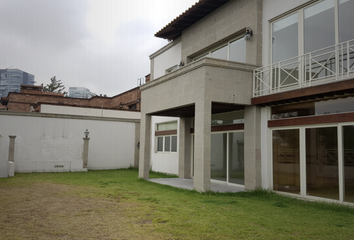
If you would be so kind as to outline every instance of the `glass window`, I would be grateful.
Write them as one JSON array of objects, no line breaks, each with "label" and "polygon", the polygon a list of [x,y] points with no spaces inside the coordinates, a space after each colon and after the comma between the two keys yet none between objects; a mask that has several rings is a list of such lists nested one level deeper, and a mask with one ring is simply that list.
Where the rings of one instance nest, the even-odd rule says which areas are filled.
[{"label": "glass window", "polygon": [[245,63],[246,61],[246,42],[243,37],[230,43],[229,50],[229,60],[234,61]]},{"label": "glass window", "polygon": [[312,102],[299,103],[286,105],[272,107],[272,119],[278,119],[295,117],[317,115],[330,114],[350,112],[354,112],[354,97],[346,97],[348,98],[328,99],[320,101]]},{"label": "glass window", "polygon": [[223,181],[227,181],[227,171],[226,173],[227,165],[227,133],[220,133],[216,134],[212,134],[211,137],[211,179]]},{"label": "glass window", "polygon": [[304,52],[306,53],[330,46],[335,44],[335,13],[334,8],[335,2],[332,0],[324,0],[314,5],[309,7],[304,10]]},{"label": "glass window", "polygon": [[165,136],[165,152],[169,152],[170,150],[170,136]]},{"label": "glass window", "polygon": [[272,138],[273,138],[273,189],[277,191],[282,191],[286,192],[300,194],[300,171],[299,138],[299,129],[290,129],[288,130],[274,130]]},{"label": "glass window", "polygon": [[224,46],[212,52],[211,55],[212,58],[224,59],[227,60],[228,58],[228,46],[226,46],[228,45]]},{"label": "glass window", "polygon": [[177,121],[173,121],[175,122],[170,122],[157,124],[157,131],[173,130],[176,130],[177,128]]},{"label": "glass window", "polygon": [[204,53],[206,54],[203,54],[195,58],[194,61],[196,61],[205,57],[208,57],[209,55],[209,53]]},{"label": "glass window", "polygon": [[349,40],[354,39],[354,31],[351,31],[354,20],[354,16],[353,12],[354,6],[354,0],[339,0],[339,40],[340,42],[344,42]]},{"label": "glass window", "polygon": [[344,201],[354,203],[354,125],[350,125],[352,126],[344,126],[343,129],[343,153],[344,173]]},{"label": "glass window", "polygon": [[337,127],[327,127],[325,128],[314,128],[306,129],[306,179],[307,193],[308,195],[339,200],[338,154],[337,131]]},{"label": "glass window", "polygon": [[213,114],[212,116],[212,120],[211,124],[212,126],[221,125],[235,124],[244,122],[244,110],[238,110],[240,111],[226,112],[227,113]]},{"label": "glass window", "polygon": [[171,139],[171,152],[177,152],[177,136],[172,136]]},{"label": "glass window", "polygon": [[233,132],[229,134],[229,182],[232,183],[244,185],[244,133],[242,132]]},{"label": "glass window", "polygon": [[163,137],[157,137],[157,151],[163,151]]},{"label": "glass window", "polygon": [[294,14],[273,23],[272,42],[272,61],[273,63],[297,56],[298,54],[298,13]]}]

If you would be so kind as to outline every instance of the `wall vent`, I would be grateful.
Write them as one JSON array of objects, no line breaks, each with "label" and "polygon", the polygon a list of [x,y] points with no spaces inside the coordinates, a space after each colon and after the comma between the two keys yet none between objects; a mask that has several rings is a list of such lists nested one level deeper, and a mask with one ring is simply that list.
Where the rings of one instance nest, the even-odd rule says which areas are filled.
[{"label": "wall vent", "polygon": [[54,168],[63,168],[65,166],[63,165],[54,165]]}]

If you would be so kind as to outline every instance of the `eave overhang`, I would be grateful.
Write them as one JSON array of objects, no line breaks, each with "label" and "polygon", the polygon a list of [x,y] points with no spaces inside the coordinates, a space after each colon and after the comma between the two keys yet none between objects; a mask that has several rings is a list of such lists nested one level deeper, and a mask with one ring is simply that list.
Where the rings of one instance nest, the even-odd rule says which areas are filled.
[{"label": "eave overhang", "polygon": [[229,1],[230,0],[200,0],[187,10],[172,21],[158,32],[154,35],[157,37],[169,40],[169,41],[177,39],[182,33],[182,31],[186,29],[201,19],[215,10]]}]

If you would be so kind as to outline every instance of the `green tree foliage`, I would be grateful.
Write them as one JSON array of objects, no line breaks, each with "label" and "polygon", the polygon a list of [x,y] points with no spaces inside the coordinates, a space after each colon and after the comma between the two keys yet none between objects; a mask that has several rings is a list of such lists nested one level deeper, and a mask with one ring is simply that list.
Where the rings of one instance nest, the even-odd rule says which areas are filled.
[{"label": "green tree foliage", "polygon": [[68,92],[64,91],[65,87],[61,81],[56,79],[56,76],[55,76],[50,79],[51,81],[51,83],[46,85],[44,87],[42,83],[43,88],[43,92],[47,92],[64,93],[62,94],[67,95],[67,93]]}]

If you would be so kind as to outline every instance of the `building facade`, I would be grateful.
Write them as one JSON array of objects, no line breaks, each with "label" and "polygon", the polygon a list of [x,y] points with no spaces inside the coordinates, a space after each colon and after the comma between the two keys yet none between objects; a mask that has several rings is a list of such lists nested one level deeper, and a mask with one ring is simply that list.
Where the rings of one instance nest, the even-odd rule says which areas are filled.
[{"label": "building facade", "polygon": [[[266,0],[246,0],[224,1],[201,0],[158,32],[155,36],[170,40],[169,44],[151,55],[151,81],[141,87],[142,106],[140,162],[139,177],[146,178],[151,164],[153,169],[169,169],[155,157],[164,153],[166,140],[172,150],[172,137],[176,135],[177,149],[178,169],[172,170],[182,178],[193,178],[195,190],[209,191],[211,181],[220,181],[230,184],[242,185],[249,190],[258,188],[269,189],[288,195],[307,199],[332,201],[342,203],[354,203],[354,143],[352,139],[354,128],[354,82],[353,77],[354,33],[349,26],[354,17],[350,12],[354,9],[354,0]],[[153,120],[162,117],[177,117],[175,130],[157,130],[166,120]],[[177,164],[171,160],[171,166]]]},{"label": "building facade", "polygon": [[0,98],[4,97],[8,97],[7,96],[9,92],[20,92],[21,87],[22,83],[24,85],[34,85],[35,81],[34,80],[34,75],[28,73],[20,70],[18,69],[0,69]]}]

